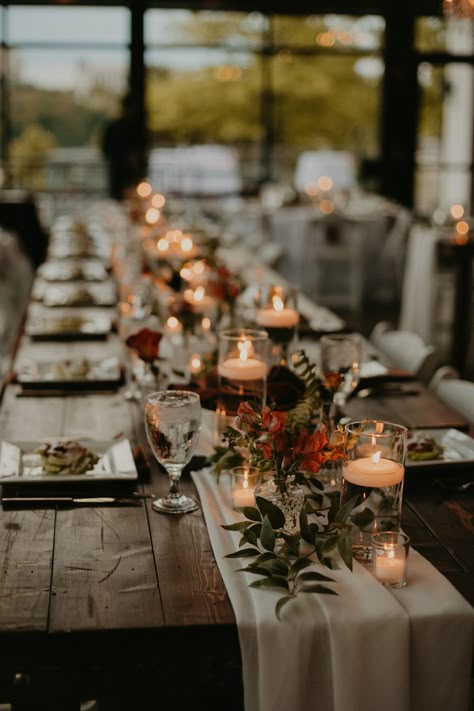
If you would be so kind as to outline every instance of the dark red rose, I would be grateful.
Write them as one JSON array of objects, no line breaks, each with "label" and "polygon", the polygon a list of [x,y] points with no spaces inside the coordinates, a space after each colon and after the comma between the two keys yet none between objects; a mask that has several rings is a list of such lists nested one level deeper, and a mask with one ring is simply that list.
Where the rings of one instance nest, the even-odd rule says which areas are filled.
[{"label": "dark red rose", "polygon": [[159,345],[162,338],[162,332],[153,331],[147,328],[144,328],[136,333],[129,336],[126,340],[126,345],[136,351],[140,359],[146,362],[152,362],[158,358],[159,352]]}]

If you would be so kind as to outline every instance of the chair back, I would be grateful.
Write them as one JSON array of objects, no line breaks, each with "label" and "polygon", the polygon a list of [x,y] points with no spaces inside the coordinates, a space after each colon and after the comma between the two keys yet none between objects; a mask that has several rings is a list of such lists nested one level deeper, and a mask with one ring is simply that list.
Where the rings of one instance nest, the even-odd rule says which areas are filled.
[{"label": "chair back", "polygon": [[467,419],[470,423],[474,424],[474,383],[470,381],[457,378],[444,378],[438,384],[435,389],[435,393],[442,401]]}]

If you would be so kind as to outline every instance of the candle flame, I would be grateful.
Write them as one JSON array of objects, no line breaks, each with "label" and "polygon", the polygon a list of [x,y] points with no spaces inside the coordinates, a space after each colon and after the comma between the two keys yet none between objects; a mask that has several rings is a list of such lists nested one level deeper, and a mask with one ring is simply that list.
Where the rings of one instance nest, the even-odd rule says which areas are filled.
[{"label": "candle flame", "polygon": [[244,337],[238,342],[239,357],[241,361],[246,361],[249,356],[249,352],[252,346],[250,341]]},{"label": "candle flame", "polygon": [[144,181],[143,181],[138,184],[136,191],[137,189],[137,194],[141,197],[147,197],[151,194],[152,190],[151,186],[148,182]]},{"label": "candle flame", "polygon": [[194,294],[194,299],[199,302],[202,301],[205,295],[205,291],[203,287],[201,286],[200,286],[195,289]]},{"label": "candle flame", "polygon": [[163,252],[168,250],[170,245],[169,246],[169,242],[165,237],[158,239],[157,246],[158,250]]},{"label": "candle flame", "polygon": [[204,316],[201,323],[203,330],[209,331],[211,327],[211,320],[210,318],[206,316],[205,318]]},{"label": "candle flame", "polygon": [[380,459],[381,453],[380,451],[376,451],[372,457],[372,461],[375,466],[379,461]]},{"label": "candle flame", "polygon": [[284,305],[283,301],[280,296],[275,295],[274,297],[273,295],[272,301],[273,309],[278,312],[279,312],[283,311],[284,307]]},{"label": "candle flame", "polygon": [[248,488],[249,484],[248,480],[248,476],[247,473],[244,477],[243,482],[243,488],[246,489]]},{"label": "candle flame", "polygon": [[177,318],[173,316],[172,316],[168,318],[166,324],[168,328],[172,329],[176,329],[178,326],[179,322]]},{"label": "candle flame", "polygon": [[147,223],[151,225],[151,224],[155,224],[160,218],[161,213],[160,212],[157,208],[151,207],[146,211],[146,213],[145,218]]},{"label": "candle flame", "polygon": [[160,194],[161,193],[157,193],[152,197],[151,202],[153,206],[154,207],[159,209],[162,208],[165,204],[165,200],[166,202],[164,195]]},{"label": "candle flame", "polygon": [[181,249],[185,252],[190,252],[193,248],[193,240],[188,236],[184,236],[181,242]]}]

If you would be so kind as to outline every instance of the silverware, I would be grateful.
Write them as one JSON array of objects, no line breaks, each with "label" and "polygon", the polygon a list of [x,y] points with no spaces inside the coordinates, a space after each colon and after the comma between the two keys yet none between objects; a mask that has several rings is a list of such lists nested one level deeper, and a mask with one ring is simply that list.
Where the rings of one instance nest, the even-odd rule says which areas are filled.
[{"label": "silverware", "polygon": [[116,497],[68,497],[64,496],[24,497],[2,497],[2,503],[43,503],[76,504],[86,505],[107,504],[112,503],[119,504],[140,505],[142,499],[148,498],[152,498],[152,495],[146,494],[135,494],[130,496]]}]

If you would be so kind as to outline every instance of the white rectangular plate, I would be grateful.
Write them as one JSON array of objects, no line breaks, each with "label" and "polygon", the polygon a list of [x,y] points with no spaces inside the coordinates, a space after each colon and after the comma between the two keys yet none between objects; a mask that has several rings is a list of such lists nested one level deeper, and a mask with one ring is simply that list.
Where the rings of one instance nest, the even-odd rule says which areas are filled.
[{"label": "white rectangular plate", "polygon": [[92,316],[88,317],[84,316],[64,315],[55,317],[44,314],[40,314],[28,320],[25,330],[27,335],[35,339],[41,340],[72,339],[76,338],[99,337],[104,337],[110,332],[112,325],[111,319],[101,315]]},{"label": "white rectangular plate", "polygon": [[99,261],[86,260],[68,261],[63,261],[62,260],[45,262],[38,270],[41,277],[49,282],[62,282],[82,280],[96,282],[105,281],[108,277],[107,272],[103,264]]},{"label": "white rectangular plate", "polygon": [[125,439],[117,441],[104,441],[80,439],[80,444],[98,455],[99,459],[93,469],[82,474],[69,474],[65,471],[59,474],[49,474],[42,468],[40,455],[34,453],[45,442],[57,442],[68,438],[51,438],[40,441],[22,442],[14,442],[2,441],[0,445],[0,484],[41,484],[68,483],[75,484],[96,481],[119,481],[136,480],[138,476],[129,440]]},{"label": "white rectangular plate", "polygon": [[75,358],[67,360],[47,361],[42,362],[34,361],[26,361],[19,365],[17,375],[17,380],[23,387],[43,389],[57,388],[66,389],[118,386],[121,381],[121,368],[118,359],[113,357],[97,361],[81,358]]},{"label": "white rectangular plate", "polygon": [[432,429],[414,430],[414,432],[431,437],[440,445],[445,449],[440,458],[429,460],[416,461],[406,458],[406,468],[410,469],[451,465],[455,466],[461,464],[474,464],[474,439],[468,435],[456,429],[451,428],[449,429]]},{"label": "white rectangular plate", "polygon": [[117,300],[116,292],[114,286],[110,282],[97,284],[77,282],[78,283],[54,284],[48,284],[44,290],[42,299],[45,306],[56,307],[64,307],[106,306],[112,306],[116,304]]}]

